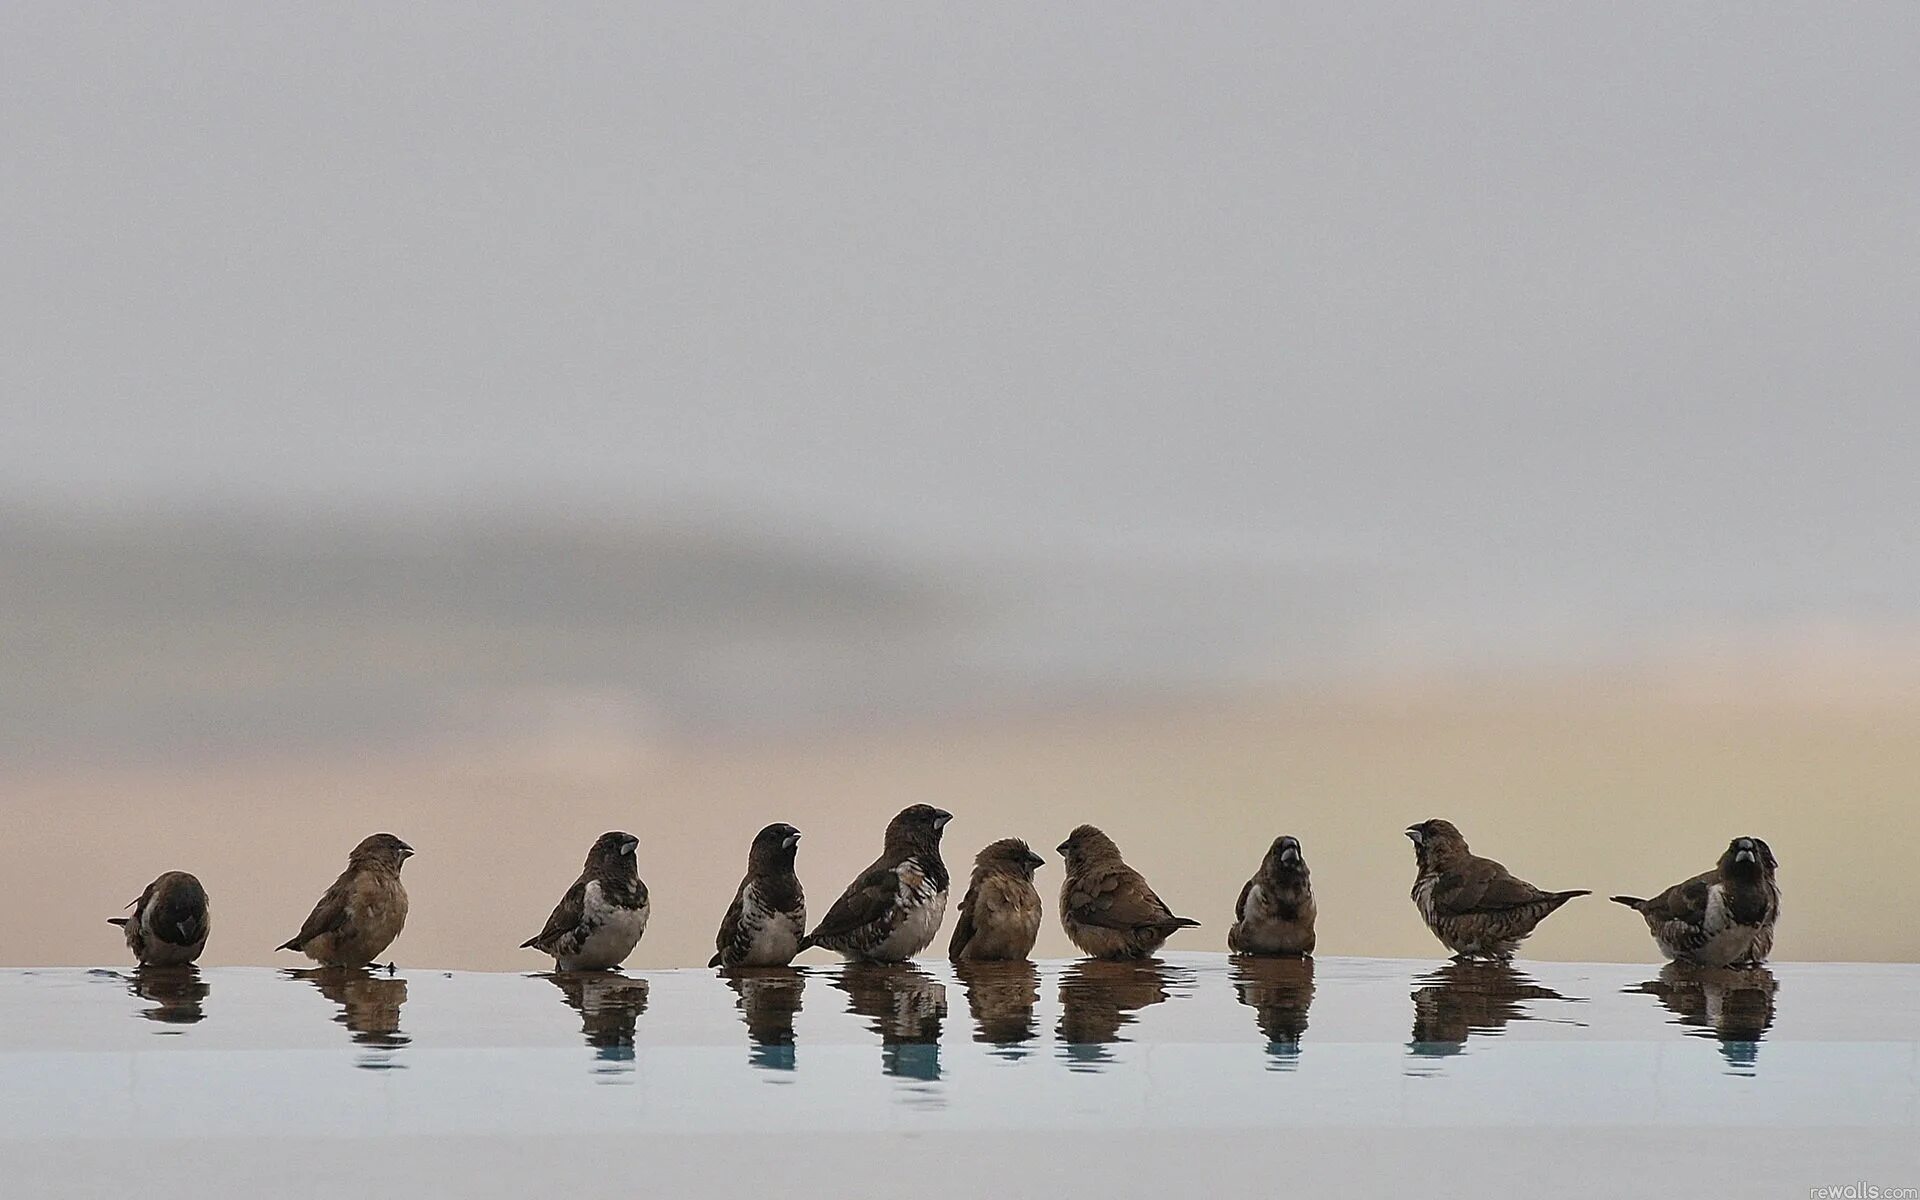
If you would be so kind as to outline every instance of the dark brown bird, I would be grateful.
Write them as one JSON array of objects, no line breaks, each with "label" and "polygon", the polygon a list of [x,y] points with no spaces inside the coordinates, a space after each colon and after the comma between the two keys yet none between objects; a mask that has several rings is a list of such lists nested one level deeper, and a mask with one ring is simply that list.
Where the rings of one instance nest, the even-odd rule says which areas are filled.
[{"label": "dark brown bird", "polygon": [[716,935],[717,952],[707,965],[724,968],[786,966],[798,952],[805,932],[804,892],[794,870],[800,831],[785,823],[766,825],[754,838],[750,848],[748,867]]},{"label": "dark brown bird", "polygon": [[360,967],[372,962],[401,933],[408,911],[408,897],[399,877],[402,863],[415,852],[396,836],[384,832],[367,837],[350,853],[348,866],[320,898],[297,935],[276,949],[299,951],[322,965]]},{"label": "dark brown bird", "polygon": [[1609,898],[1642,914],[1661,952],[1670,960],[1716,967],[1755,965],[1765,960],[1771,952],[1781,896],[1775,878],[1777,863],[1766,842],[1753,836],[1733,838],[1714,869],[1670,887],[1650,900],[1618,895]]},{"label": "dark brown bird", "polygon": [[1041,899],[1033,883],[1034,871],[1045,862],[1022,839],[1010,838],[991,843],[978,853],[966,893],[959,907],[959,918],[950,943],[950,958],[956,961],[1000,961],[1028,959],[1036,941],[1042,918]]},{"label": "dark brown bird", "polygon": [[802,949],[816,944],[857,961],[901,963],[931,945],[943,918],[951,880],[940,854],[941,835],[952,814],[924,804],[917,804],[900,811],[887,826],[883,853],[840,896],[814,931],[804,939]]},{"label": "dark brown bird", "polygon": [[1430,930],[1458,958],[1510,959],[1518,946],[1546,917],[1573,898],[1590,894],[1586,889],[1546,892],[1514,876],[1501,863],[1472,855],[1465,839],[1449,821],[1434,819],[1409,827],[1405,832],[1414,844],[1418,869],[1411,895]]},{"label": "dark brown bird", "polygon": [[1282,835],[1271,844],[1258,872],[1245,885],[1236,904],[1235,922],[1228,934],[1229,949],[1238,954],[1293,956],[1311,955],[1315,945],[1315,921],[1317,913],[1309,871],[1297,838]]},{"label": "dark brown bird", "polygon": [[584,862],[582,873],[564,894],[540,934],[521,943],[521,948],[533,948],[554,958],[559,971],[616,969],[634,950],[645,931],[650,913],[649,892],[637,873],[637,837],[621,831],[610,831],[597,837]]},{"label": "dark brown bird", "polygon": [[1138,959],[1154,954],[1178,929],[1198,926],[1200,922],[1174,915],[1139,873],[1126,864],[1113,840],[1093,825],[1081,825],[1058,848],[1064,857],[1066,874],[1061,893],[1061,921],[1069,937],[1085,954],[1101,959]]},{"label": "dark brown bird", "polygon": [[207,895],[197,878],[188,872],[167,871],[151,882],[137,899],[126,906],[133,910],[129,917],[109,918],[109,923],[121,927],[127,944],[140,964],[146,966],[176,966],[194,962],[204,950],[210,927],[210,915]]}]

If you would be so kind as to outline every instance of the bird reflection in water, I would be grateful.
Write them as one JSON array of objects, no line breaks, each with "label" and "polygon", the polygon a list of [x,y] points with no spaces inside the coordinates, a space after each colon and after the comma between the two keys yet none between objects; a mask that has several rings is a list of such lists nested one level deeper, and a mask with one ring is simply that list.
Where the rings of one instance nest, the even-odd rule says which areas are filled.
[{"label": "bird reflection in water", "polygon": [[1000,1058],[1021,1059],[1031,1052],[1023,1045],[1038,1036],[1033,1010],[1038,999],[1039,973],[1031,962],[1021,961],[962,961],[954,963],[954,970],[966,993],[970,1011],[976,1026],[974,1041],[995,1047],[991,1053]]},{"label": "bird reflection in water", "polygon": [[1624,990],[1628,993],[1654,996],[1692,1036],[1716,1038],[1730,1074],[1755,1074],[1760,1042],[1773,1022],[1778,984],[1774,974],[1764,967],[1734,968],[1668,963],[1655,979]]},{"label": "bird reflection in water", "polygon": [[1257,1026],[1267,1041],[1270,1070],[1293,1070],[1301,1054],[1301,1041],[1308,1024],[1308,1011],[1314,995],[1314,960],[1310,957],[1270,957],[1236,956],[1230,960],[1232,978],[1239,1001],[1255,1010]]},{"label": "bird reflection in water", "polygon": [[1087,959],[1071,963],[1061,975],[1060,994],[1062,1013],[1057,1032],[1063,1057],[1071,1069],[1097,1071],[1114,1058],[1107,1046],[1126,1040],[1118,1032],[1137,1019],[1133,1014],[1190,988],[1193,973],[1152,958],[1142,960],[1118,961]]},{"label": "bird reflection in water", "polygon": [[747,1028],[750,1046],[749,1063],[756,1068],[778,1071],[793,1071],[796,1065],[794,1019],[801,1009],[805,982],[805,973],[791,967],[768,967],[764,968],[738,968],[721,972],[726,983],[737,995],[736,1005]]},{"label": "bird reflection in water", "polygon": [[[139,1010],[136,1014],[139,1018],[171,1026],[195,1024],[204,1019],[203,1002],[211,990],[194,965],[140,966],[127,978],[129,992],[140,999],[152,1002],[153,1006]],[[175,1028],[155,1031],[164,1034],[177,1034],[185,1031]]]},{"label": "bird reflection in water", "polygon": [[883,1071],[888,1075],[924,1081],[939,1080],[941,1072],[938,1042],[947,1007],[944,985],[911,963],[893,964],[848,963],[834,978],[834,986],[850,996],[848,1011],[871,1019],[871,1028],[881,1036]]},{"label": "bird reflection in water", "polygon": [[1466,960],[1451,962],[1418,980],[1422,985],[1413,991],[1414,1019],[1409,1052],[1422,1059],[1440,1059],[1463,1053],[1471,1034],[1498,1035],[1510,1021],[1540,1020],[1526,1007],[1527,1001],[1572,999],[1539,984],[1505,962]]},{"label": "bird reflection in water", "polygon": [[335,1020],[349,1028],[354,1043],[370,1049],[355,1065],[369,1069],[390,1069],[400,1067],[393,1054],[412,1040],[400,1029],[400,1011],[407,998],[406,980],[360,967],[320,967],[287,972],[291,977],[311,982],[323,996],[342,1007]]},{"label": "bird reflection in water", "polygon": [[545,976],[560,989],[568,1006],[580,1014],[582,1033],[588,1046],[593,1047],[596,1075],[626,1075],[633,1070],[637,1018],[647,1009],[649,994],[648,982],[612,971],[551,972]]}]

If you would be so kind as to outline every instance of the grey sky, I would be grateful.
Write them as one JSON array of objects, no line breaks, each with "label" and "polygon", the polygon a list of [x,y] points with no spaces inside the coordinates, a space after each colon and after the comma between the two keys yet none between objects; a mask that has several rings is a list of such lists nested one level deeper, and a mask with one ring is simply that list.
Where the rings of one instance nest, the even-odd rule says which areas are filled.
[{"label": "grey sky", "polygon": [[1500,594],[1536,604],[1893,614],[1920,612],[1914,538],[1920,264],[1916,5],[1236,6],[620,6],[8,6],[0,21],[1,405],[0,488],[33,501],[144,502],[705,505],[940,548],[1379,562],[1420,572],[1458,604]]}]

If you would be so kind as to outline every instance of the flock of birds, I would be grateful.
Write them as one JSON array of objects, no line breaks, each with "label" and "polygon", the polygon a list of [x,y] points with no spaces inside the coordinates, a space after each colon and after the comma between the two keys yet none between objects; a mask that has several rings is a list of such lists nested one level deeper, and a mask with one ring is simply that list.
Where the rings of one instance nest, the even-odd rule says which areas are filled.
[{"label": "flock of birds", "polygon": [[[931,946],[943,922],[951,884],[940,843],[951,813],[918,803],[901,811],[887,826],[882,854],[848,886],[810,933],[795,863],[800,832],[783,822],[764,827],[751,842],[747,870],[719,927],[711,968],[784,966],[807,947],[822,947],[859,962],[904,962]],[[1411,897],[1430,930],[1457,958],[1506,960],[1546,917],[1587,890],[1543,891],[1477,854],[1449,821],[1434,819],[1407,828],[1418,866]],[[1716,967],[1758,966],[1770,954],[1780,903],[1774,855],[1761,838],[1736,837],[1713,868],[1649,898],[1610,897],[1641,914],[1661,952],[1670,960]],[[1173,913],[1100,828],[1082,824],[1058,848],[1065,865],[1058,915],[1070,940],[1093,959],[1141,959],[1156,953],[1177,931],[1200,923]],[[615,969],[634,951],[647,926],[651,903],[636,863],[637,838],[617,831],[601,835],[540,933],[521,944],[551,957],[560,971]],[[376,961],[402,931],[409,907],[399,871],[413,849],[390,833],[364,838],[296,934],[277,949],[300,952],[324,966],[363,967]],[[1044,860],[1019,838],[994,841],[978,853],[948,949],[955,962],[1021,960],[1030,956],[1042,922],[1042,903],[1033,878]],[[1308,956],[1314,951],[1317,907],[1300,841],[1281,835],[1240,892],[1228,941],[1232,952],[1254,956]],[[172,870],[155,879],[115,922],[141,965],[192,964],[204,950],[210,927],[207,893],[194,875]]]}]

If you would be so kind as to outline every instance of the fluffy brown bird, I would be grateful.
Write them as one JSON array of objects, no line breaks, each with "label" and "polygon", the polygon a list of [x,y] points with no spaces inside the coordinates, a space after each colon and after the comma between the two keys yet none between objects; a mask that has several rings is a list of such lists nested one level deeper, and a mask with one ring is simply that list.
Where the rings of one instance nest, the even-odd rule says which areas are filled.
[{"label": "fluffy brown bird", "polygon": [[1236,919],[1228,935],[1229,949],[1238,954],[1294,956],[1311,955],[1315,945],[1314,925],[1317,913],[1309,872],[1297,838],[1282,835],[1272,843],[1258,871],[1244,887],[1236,904]]},{"label": "fluffy brown bird", "polygon": [[1458,958],[1510,959],[1518,946],[1546,917],[1572,898],[1590,894],[1587,890],[1546,892],[1512,875],[1501,863],[1472,855],[1465,839],[1449,821],[1434,819],[1409,827],[1405,832],[1414,844],[1418,870],[1411,896],[1432,933]]},{"label": "fluffy brown bird", "polygon": [[1672,886],[1650,900],[1618,895],[1609,898],[1642,914],[1661,952],[1671,960],[1717,967],[1755,965],[1764,961],[1771,952],[1781,896],[1774,876],[1778,865],[1766,841],[1752,837],[1733,838],[1714,869]]},{"label": "fluffy brown bird", "polygon": [[188,872],[167,871],[151,882],[137,899],[129,904],[132,916],[109,918],[109,923],[121,927],[127,944],[140,964],[146,966],[172,966],[193,963],[203,952],[210,928],[210,915],[207,895],[197,878]]},{"label": "fluffy brown bird", "polygon": [[1010,838],[991,843],[978,853],[967,891],[959,907],[959,918],[950,943],[950,958],[956,961],[1000,961],[1028,959],[1036,941],[1042,917],[1041,899],[1033,883],[1034,871],[1045,862],[1022,839]]},{"label": "fluffy brown bird", "polygon": [[892,963],[905,961],[932,944],[943,918],[951,879],[940,853],[941,835],[952,814],[924,804],[917,804],[900,811],[887,826],[882,854],[842,893],[815,930],[803,940],[802,949],[816,944],[857,961]]},{"label": "fluffy brown bird", "polygon": [[748,867],[716,935],[716,952],[708,966],[725,968],[786,966],[798,952],[805,932],[804,894],[794,869],[800,832],[788,823],[769,824],[756,835],[750,847]]},{"label": "fluffy brown bird", "polygon": [[520,944],[522,948],[533,948],[554,958],[558,971],[615,969],[630,955],[643,935],[651,912],[648,891],[637,872],[637,837],[622,831],[608,831],[597,838],[586,857],[582,872],[555,907],[541,933]]},{"label": "fluffy brown bird", "polygon": [[326,966],[362,967],[374,960],[401,933],[408,911],[408,898],[400,878],[401,865],[415,851],[394,835],[382,833],[367,837],[350,853],[348,866],[320,898],[297,935],[276,949],[297,951]]},{"label": "fluffy brown bird", "polygon": [[1081,825],[1058,848],[1064,857],[1066,874],[1061,893],[1061,921],[1070,939],[1086,954],[1101,959],[1138,959],[1154,954],[1178,929],[1198,926],[1200,922],[1174,915],[1141,875],[1125,863],[1115,842],[1093,825]]}]

